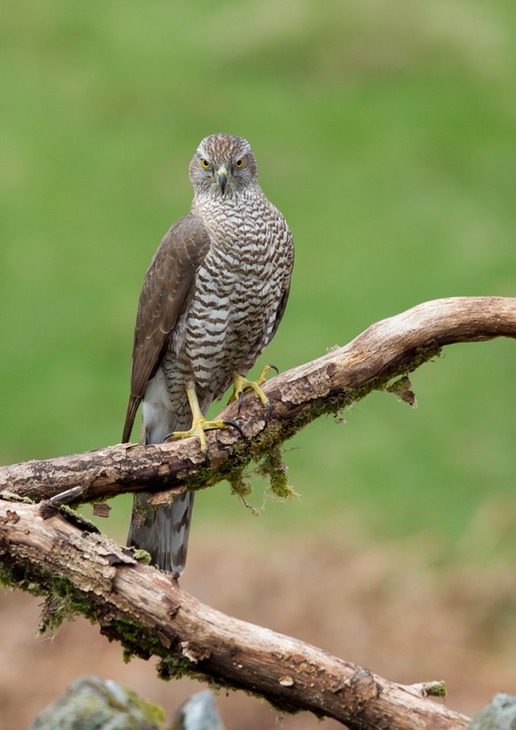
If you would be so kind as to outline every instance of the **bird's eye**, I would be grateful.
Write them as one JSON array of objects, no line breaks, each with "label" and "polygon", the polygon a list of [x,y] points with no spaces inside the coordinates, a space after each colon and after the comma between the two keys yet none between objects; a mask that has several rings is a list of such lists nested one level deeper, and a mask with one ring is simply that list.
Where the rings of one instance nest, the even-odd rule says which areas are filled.
[{"label": "bird's eye", "polygon": [[208,169],[210,168],[210,164],[209,163],[206,159],[202,158],[201,159],[201,164],[204,169]]},{"label": "bird's eye", "polygon": [[239,169],[243,167],[244,163],[244,159],[242,158],[235,162],[235,167]]}]

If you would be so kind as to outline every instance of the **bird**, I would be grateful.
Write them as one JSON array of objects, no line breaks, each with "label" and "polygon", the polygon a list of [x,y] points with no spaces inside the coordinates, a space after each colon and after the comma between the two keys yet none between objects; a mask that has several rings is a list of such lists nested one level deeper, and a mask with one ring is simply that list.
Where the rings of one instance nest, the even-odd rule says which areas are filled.
[{"label": "bird", "polygon": [[[232,398],[241,403],[245,392],[252,390],[267,409],[271,406],[262,390],[264,371],[256,381],[248,380],[246,376],[277,331],[288,300],[294,257],[293,237],[285,218],[264,194],[259,184],[257,162],[250,145],[243,137],[219,133],[207,136],[199,144],[189,166],[189,175],[194,194],[190,212],[175,222],[164,236],[147,270],[138,304],[131,367],[131,386],[122,441],[129,442],[137,410],[142,403],[141,444],[158,444],[168,440],[196,436],[203,454],[207,455],[206,430],[231,427],[235,422],[206,420],[207,408],[233,385]],[[153,565],[179,579],[185,567],[194,495],[192,490],[174,496],[172,503],[152,507],[144,493],[134,494],[128,545],[148,551]]]}]

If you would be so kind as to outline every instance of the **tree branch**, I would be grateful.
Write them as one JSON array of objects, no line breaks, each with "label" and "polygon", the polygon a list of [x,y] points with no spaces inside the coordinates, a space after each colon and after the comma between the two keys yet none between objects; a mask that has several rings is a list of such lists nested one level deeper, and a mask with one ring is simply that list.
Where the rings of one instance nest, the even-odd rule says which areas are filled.
[{"label": "tree branch", "polygon": [[444,345],[490,339],[499,336],[516,337],[516,299],[484,297],[444,299],[428,302],[373,325],[346,346],[270,380],[265,389],[274,407],[268,419],[257,399],[246,396],[240,417],[235,403],[225,408],[224,417],[239,421],[246,438],[233,431],[209,432],[210,464],[205,463],[196,440],[149,446],[119,445],[79,455],[0,468],[0,485],[5,491],[0,503],[0,577],[6,582],[47,597],[42,626],[53,626],[69,615],[79,611],[100,625],[102,633],[121,642],[129,654],[160,657],[159,672],[164,678],[185,673],[232,688],[241,688],[259,694],[284,711],[309,710],[317,715],[334,717],[352,728],[396,728],[400,730],[466,728],[468,719],[420,696],[427,691],[435,693],[436,684],[403,687],[306,644],[221,614],[185,593],[167,575],[138,563],[133,554],[109,541],[88,524],[55,506],[63,503],[95,501],[133,490],[176,491],[213,485],[222,479],[237,480],[248,461],[264,458],[268,470],[273,470],[279,444],[321,414],[336,412],[376,389],[389,389],[410,403],[410,384],[402,377],[438,354]]},{"label": "tree branch", "polygon": [[43,620],[44,627],[53,626],[78,611],[100,625],[102,633],[121,642],[127,653],[147,658],[153,655],[161,658],[157,669],[163,678],[178,677],[185,673],[230,688],[246,690],[264,697],[283,712],[310,711],[321,717],[332,717],[347,725],[350,729],[419,730],[424,727],[439,730],[466,730],[468,718],[422,697],[420,686],[407,687],[392,683],[358,666],[332,656],[313,646],[225,615],[200,602],[185,592],[166,574],[138,563],[130,553],[67,514],[54,510],[51,515],[39,505],[0,500],[0,567],[3,580],[47,597]]},{"label": "tree branch", "polygon": [[[73,504],[101,500],[128,491],[170,491],[160,496],[156,494],[156,501],[166,501],[169,493],[212,486],[223,479],[237,481],[248,462],[268,456],[284,441],[320,415],[337,412],[376,389],[387,389],[394,378],[405,375],[439,354],[441,347],[455,343],[480,341],[502,336],[516,338],[516,299],[497,297],[459,297],[429,301],[371,326],[347,345],[271,379],[264,388],[272,403],[272,412],[268,417],[258,400],[251,395],[246,397],[239,417],[236,404],[229,405],[221,416],[240,423],[245,439],[233,430],[208,432],[209,465],[205,461],[195,439],[145,447],[123,444],[82,454],[26,463],[0,468],[0,488],[38,502],[72,489],[62,500]],[[410,391],[404,392],[404,383],[391,389],[409,401]]]}]

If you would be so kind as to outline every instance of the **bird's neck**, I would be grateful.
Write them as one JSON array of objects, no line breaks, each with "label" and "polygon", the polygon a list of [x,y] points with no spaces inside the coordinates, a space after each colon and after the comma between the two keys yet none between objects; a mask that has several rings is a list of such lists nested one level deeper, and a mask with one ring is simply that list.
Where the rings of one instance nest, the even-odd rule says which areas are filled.
[{"label": "bird's neck", "polygon": [[234,211],[244,212],[247,207],[253,207],[256,203],[257,198],[263,197],[263,193],[258,185],[257,186],[249,187],[242,190],[226,189],[224,196],[219,192],[206,191],[196,192],[192,204],[191,212],[202,217],[210,217],[217,213],[224,213],[229,214]]}]

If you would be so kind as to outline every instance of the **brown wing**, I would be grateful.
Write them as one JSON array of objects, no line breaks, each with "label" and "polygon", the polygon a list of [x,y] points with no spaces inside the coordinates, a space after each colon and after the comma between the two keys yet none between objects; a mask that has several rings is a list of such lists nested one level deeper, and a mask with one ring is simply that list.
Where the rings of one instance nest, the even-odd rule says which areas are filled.
[{"label": "brown wing", "polygon": [[282,294],[279,302],[274,325],[267,342],[265,346],[271,342],[275,335],[282,319],[285,311],[290,291],[291,277],[294,260],[294,251],[292,237],[289,232],[288,243],[287,243],[290,253],[287,257],[287,260],[285,268],[285,276]]},{"label": "brown wing", "polygon": [[284,291],[281,298],[276,315],[274,325],[267,343],[268,344],[271,342],[275,335],[282,319],[285,311],[290,291],[290,282],[288,286]]},{"label": "brown wing", "polygon": [[148,382],[156,372],[171,335],[183,310],[193,284],[197,270],[207,254],[210,244],[209,235],[201,220],[190,213],[179,220],[172,226],[163,239],[151,262],[145,278],[138,306],[132,359],[131,390],[124,428],[122,442],[129,440],[135,416]]}]

